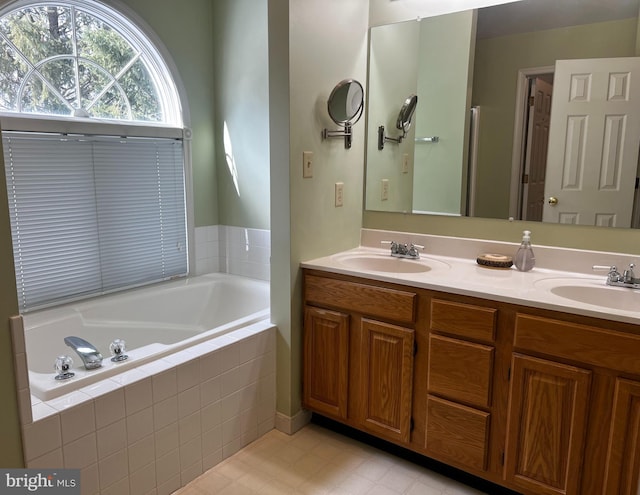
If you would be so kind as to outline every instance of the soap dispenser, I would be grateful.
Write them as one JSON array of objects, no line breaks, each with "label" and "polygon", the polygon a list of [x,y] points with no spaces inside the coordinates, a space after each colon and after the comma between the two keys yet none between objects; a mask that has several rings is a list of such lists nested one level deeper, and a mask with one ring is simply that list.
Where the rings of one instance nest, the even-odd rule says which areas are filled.
[{"label": "soap dispenser", "polygon": [[514,263],[517,269],[524,272],[531,270],[535,264],[535,256],[532,249],[530,239],[531,232],[526,229],[523,233],[522,241],[518,250],[515,258]]}]

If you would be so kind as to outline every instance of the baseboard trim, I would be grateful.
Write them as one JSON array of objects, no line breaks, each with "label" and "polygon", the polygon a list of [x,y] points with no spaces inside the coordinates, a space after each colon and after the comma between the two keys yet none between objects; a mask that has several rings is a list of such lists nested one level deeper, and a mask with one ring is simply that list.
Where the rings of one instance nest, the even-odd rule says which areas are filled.
[{"label": "baseboard trim", "polygon": [[276,412],[275,425],[276,429],[289,435],[293,434],[301,429],[311,421],[311,412],[303,409],[293,416],[288,416],[280,412]]}]

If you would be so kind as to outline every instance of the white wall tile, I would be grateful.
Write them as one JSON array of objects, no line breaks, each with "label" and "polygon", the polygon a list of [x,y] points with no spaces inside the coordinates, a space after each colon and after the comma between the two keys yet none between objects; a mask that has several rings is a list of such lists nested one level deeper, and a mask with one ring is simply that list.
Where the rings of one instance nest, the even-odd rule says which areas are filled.
[{"label": "white wall tile", "polygon": [[181,470],[181,480],[182,486],[184,486],[195,479],[202,474],[203,470],[202,464],[202,460],[200,459],[193,464],[185,469]]},{"label": "white wall tile", "polygon": [[97,462],[96,464],[92,464],[86,467],[81,470],[81,491],[82,495],[94,495],[99,493],[99,474]]},{"label": "white wall tile", "polygon": [[128,444],[131,445],[154,432],[154,421],[153,408],[149,407],[132,415],[127,415],[127,426]]},{"label": "white wall tile", "polygon": [[203,382],[200,386],[200,391],[201,407],[204,407],[214,402],[218,401],[221,397],[221,390],[220,377],[216,377]]},{"label": "white wall tile", "polygon": [[97,462],[97,441],[95,433],[92,433],[63,446],[64,466],[66,468],[76,468],[81,469]]},{"label": "white wall tile", "polygon": [[205,381],[214,378],[220,374],[222,369],[221,356],[222,351],[214,351],[216,352],[211,352],[199,358],[200,368],[200,380]]},{"label": "white wall tile", "polygon": [[119,389],[94,399],[96,426],[98,429],[122,419],[126,417],[124,388]]},{"label": "white wall tile", "polygon": [[94,402],[90,401],[65,410],[60,414],[62,437],[63,444],[71,442],[96,430],[94,407]]},{"label": "white wall tile", "polygon": [[34,459],[62,446],[62,440],[59,414],[57,414],[23,427],[23,438],[25,457],[27,461]]},{"label": "white wall tile", "polygon": [[116,452],[124,450],[127,446],[127,432],[125,418],[100,429],[97,432],[97,441],[98,459],[103,459],[115,453]]},{"label": "white wall tile", "polygon": [[131,473],[129,477],[130,487],[130,494],[145,494],[156,488],[156,469],[155,462],[151,462],[151,463],[136,471]]},{"label": "white wall tile", "polygon": [[153,412],[155,425],[155,429],[158,430],[162,429],[172,423],[177,422],[178,418],[178,403],[177,396],[173,396],[153,405]]},{"label": "white wall tile", "polygon": [[14,354],[26,353],[26,349],[24,331],[24,324],[23,319],[21,315],[19,315],[10,317],[9,321],[11,333],[13,350],[14,350]]},{"label": "white wall tile", "polygon": [[42,420],[51,416],[59,414],[57,410],[45,403],[38,403],[32,405],[32,418],[34,423]]},{"label": "white wall tile", "polygon": [[63,453],[61,448],[58,448],[44,455],[28,461],[27,468],[49,468],[54,467],[63,466]]},{"label": "white wall tile", "polygon": [[222,447],[219,450],[211,454],[207,455],[203,454],[203,458],[202,463],[204,471],[208,470],[220,463],[223,460],[222,455]]},{"label": "white wall tile", "polygon": [[200,437],[202,431],[201,426],[201,413],[198,411],[190,416],[180,419],[178,423],[179,427],[179,433],[180,445],[183,445],[191,441],[195,438]]},{"label": "white wall tile", "polygon": [[14,354],[14,367],[17,390],[29,389],[29,383],[26,353],[23,352],[21,353]]},{"label": "white wall tile", "polygon": [[178,448],[156,459],[156,479],[158,487],[168,481],[175,476],[179,476],[180,472],[180,452]]},{"label": "white wall tile", "polygon": [[155,452],[156,458],[162,457],[172,451],[178,449],[179,445],[179,432],[178,423],[175,422],[155,432],[154,436],[155,442]]},{"label": "white wall tile", "polygon": [[130,415],[149,407],[153,405],[152,384],[152,378],[149,377],[131,384],[125,387],[125,404],[127,415]]},{"label": "white wall tile", "polygon": [[[155,448],[155,435],[150,435],[146,437],[128,447],[129,472],[133,473],[143,468],[150,463],[155,464],[156,449]],[[136,491],[133,493],[145,493],[149,490],[143,491]],[[154,473],[154,481],[153,486],[155,486],[155,470]]]},{"label": "white wall tile", "polygon": [[128,476],[128,455],[127,450],[122,450],[98,461],[98,463],[100,486],[102,490],[120,481]]},{"label": "white wall tile", "polygon": [[180,462],[181,470],[187,469],[195,463],[199,461],[201,462],[202,455],[201,440],[200,436],[199,436],[180,446]]},{"label": "white wall tile", "polygon": [[178,392],[182,392],[199,384],[200,380],[200,364],[196,358],[177,367],[177,382]]},{"label": "white wall tile", "polygon": [[25,388],[27,389],[18,390],[18,403],[20,416],[20,420],[22,425],[26,425],[32,423],[33,419],[32,410],[32,406],[30,390],[29,388]]},{"label": "white wall tile", "polygon": [[101,489],[100,494],[103,495],[137,495],[130,492],[128,476],[116,482],[110,486],[106,488]]},{"label": "white wall tile", "polygon": [[221,408],[222,402],[218,401],[202,408],[201,415],[202,430],[205,431],[209,430],[222,424],[222,415]]},{"label": "white wall tile", "polygon": [[215,453],[216,452],[221,451],[223,445],[222,432],[222,426],[220,425],[202,433],[202,452],[203,456],[207,456]]},{"label": "white wall tile", "polygon": [[181,483],[180,474],[177,474],[170,478],[162,484],[158,484],[157,489],[157,495],[168,495],[172,494],[181,487]]},{"label": "white wall tile", "polygon": [[175,367],[152,377],[153,395],[154,404],[160,402],[172,396],[177,394],[177,372]]}]

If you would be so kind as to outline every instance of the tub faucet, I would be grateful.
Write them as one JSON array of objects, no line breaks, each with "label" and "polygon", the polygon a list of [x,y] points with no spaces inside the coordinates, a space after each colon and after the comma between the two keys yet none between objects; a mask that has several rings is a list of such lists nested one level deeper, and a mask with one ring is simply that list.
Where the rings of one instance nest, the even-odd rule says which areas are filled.
[{"label": "tub faucet", "polygon": [[65,344],[70,347],[79,355],[83,362],[86,369],[94,369],[102,366],[103,355],[91,344],[82,338],[75,336],[69,336],[64,338]]}]

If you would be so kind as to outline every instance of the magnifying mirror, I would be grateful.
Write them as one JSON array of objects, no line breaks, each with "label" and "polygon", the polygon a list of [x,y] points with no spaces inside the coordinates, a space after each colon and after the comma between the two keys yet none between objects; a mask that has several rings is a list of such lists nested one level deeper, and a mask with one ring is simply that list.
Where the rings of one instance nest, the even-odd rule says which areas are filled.
[{"label": "magnifying mirror", "polygon": [[331,131],[325,128],[322,135],[324,139],[338,137],[344,137],[346,150],[351,148],[352,138],[351,126],[359,120],[362,115],[364,106],[364,93],[362,85],[357,80],[351,79],[345,79],[337,84],[330,94],[327,105],[329,115],[334,122],[343,128],[343,130]]},{"label": "magnifying mirror", "polygon": [[378,129],[378,149],[380,150],[384,149],[384,142],[393,142],[397,144],[400,144],[407,134],[411,126],[413,116],[417,107],[418,95],[412,94],[405,100],[398,115],[396,123],[396,128],[402,131],[402,135],[395,138],[385,136],[385,128],[381,125]]}]

